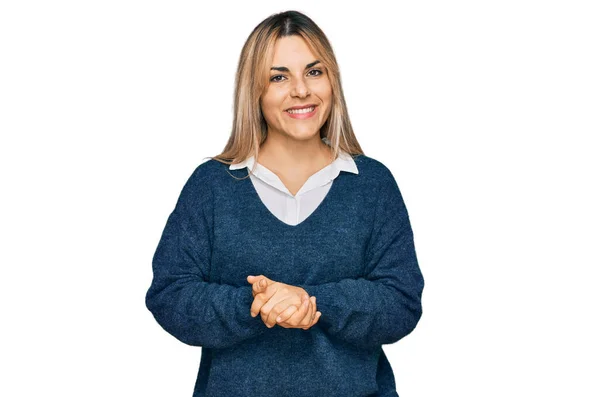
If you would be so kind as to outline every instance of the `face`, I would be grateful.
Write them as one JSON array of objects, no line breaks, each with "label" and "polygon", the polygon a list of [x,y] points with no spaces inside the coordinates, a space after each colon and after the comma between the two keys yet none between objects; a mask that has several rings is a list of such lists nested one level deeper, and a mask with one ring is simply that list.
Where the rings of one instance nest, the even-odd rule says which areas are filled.
[{"label": "face", "polygon": [[[325,68],[312,53],[302,38],[294,35],[280,38],[275,42],[273,62],[271,66],[278,69],[271,69],[267,91],[261,98],[261,109],[268,126],[268,135],[275,133],[298,140],[320,139],[319,132],[329,115],[331,107],[332,88]],[[293,107],[306,107],[310,105],[315,108],[292,113],[287,111]]]}]

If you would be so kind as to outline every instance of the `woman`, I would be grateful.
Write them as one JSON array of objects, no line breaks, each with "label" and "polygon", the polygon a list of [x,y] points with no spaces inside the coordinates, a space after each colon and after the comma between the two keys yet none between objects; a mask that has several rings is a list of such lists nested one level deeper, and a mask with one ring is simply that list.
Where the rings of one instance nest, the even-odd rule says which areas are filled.
[{"label": "woman", "polygon": [[146,304],[160,325],[183,343],[202,347],[201,361],[193,396],[255,396],[266,392],[286,396],[397,396],[393,371],[381,347],[409,335],[422,315],[421,298],[424,282],[417,261],[408,214],[394,177],[386,166],[363,153],[352,130],[344,100],[337,63],[327,38],[310,18],[293,10],[268,17],[251,32],[241,53],[236,80],[233,130],[223,153],[199,165],[188,180],[168,220],[153,259],[154,278],[146,296]]}]

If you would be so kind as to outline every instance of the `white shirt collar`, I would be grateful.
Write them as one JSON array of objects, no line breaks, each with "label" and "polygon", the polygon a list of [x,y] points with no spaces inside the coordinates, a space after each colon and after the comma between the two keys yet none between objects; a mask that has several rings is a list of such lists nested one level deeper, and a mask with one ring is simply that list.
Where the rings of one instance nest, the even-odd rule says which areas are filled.
[{"label": "white shirt collar", "polygon": [[[348,153],[340,150],[338,157],[332,163],[315,173],[309,178],[301,189],[296,195],[298,195],[315,188],[324,185],[337,177],[341,171],[345,171],[358,174],[358,169],[354,160]],[[283,184],[277,175],[267,168],[257,163],[255,172],[252,174],[281,191],[285,193],[290,194],[287,188]],[[247,167],[250,173],[255,162],[254,156],[252,156],[239,163],[230,165],[229,170],[241,169]]]}]

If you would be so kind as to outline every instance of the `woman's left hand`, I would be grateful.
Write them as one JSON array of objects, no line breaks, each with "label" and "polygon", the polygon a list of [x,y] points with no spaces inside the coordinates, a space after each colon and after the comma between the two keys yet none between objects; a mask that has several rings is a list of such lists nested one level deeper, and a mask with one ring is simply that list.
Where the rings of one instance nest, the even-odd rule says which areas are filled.
[{"label": "woman's left hand", "polygon": [[[301,328],[306,330],[315,325],[320,317],[321,313],[316,311],[316,297],[310,297],[302,288],[274,281],[262,275],[258,276],[248,276],[247,281],[252,284],[252,291],[255,298],[251,309],[253,318],[259,311],[266,326],[270,328],[277,324],[285,328]],[[260,294],[258,301],[255,297]],[[306,306],[303,301],[307,301]]]},{"label": "woman's left hand", "polygon": [[257,294],[264,292],[267,287],[276,283],[265,276],[261,275],[259,276],[248,276],[247,281],[252,284],[252,292],[254,298]]}]

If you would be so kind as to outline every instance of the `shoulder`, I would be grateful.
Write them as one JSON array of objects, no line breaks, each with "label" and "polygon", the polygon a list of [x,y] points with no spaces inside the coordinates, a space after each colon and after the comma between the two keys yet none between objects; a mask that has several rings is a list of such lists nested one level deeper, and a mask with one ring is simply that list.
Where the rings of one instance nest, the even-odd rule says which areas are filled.
[{"label": "shoulder", "polygon": [[379,187],[386,184],[395,183],[395,179],[391,170],[382,162],[372,157],[362,154],[353,157],[359,172],[363,179]]},{"label": "shoulder", "polygon": [[225,178],[231,179],[233,174],[239,173],[241,170],[229,170],[230,165],[214,159],[210,157],[206,157],[193,171],[188,182],[205,186],[206,187],[217,187],[223,184]]},{"label": "shoulder", "polygon": [[389,216],[395,212],[400,213],[405,213],[405,205],[403,195],[391,169],[381,161],[365,155],[360,155],[354,158],[360,173],[364,172],[365,185],[371,188],[369,190],[377,202],[376,206],[381,214],[380,217],[384,218]]},{"label": "shoulder", "polygon": [[189,179],[196,181],[200,183],[207,183],[209,182],[221,174],[223,170],[227,165],[209,157],[204,159],[193,171]]},{"label": "shoulder", "polygon": [[209,157],[195,167],[187,179],[182,189],[179,201],[183,203],[191,204],[206,203],[212,202],[212,198],[214,190],[214,185],[218,183],[217,178],[222,174],[223,170],[226,165]]}]

